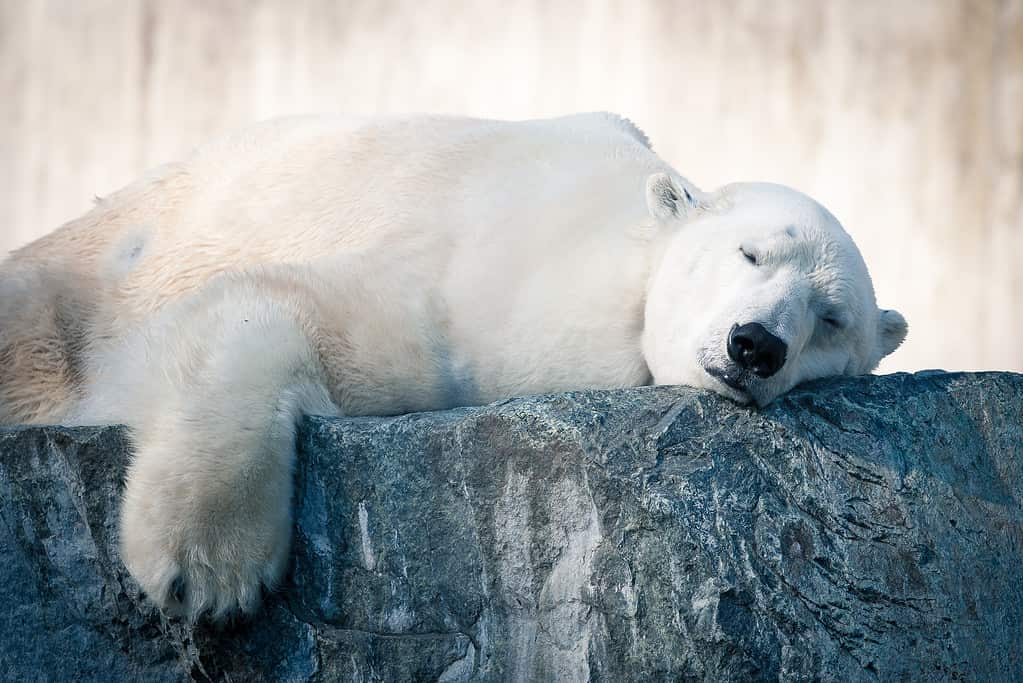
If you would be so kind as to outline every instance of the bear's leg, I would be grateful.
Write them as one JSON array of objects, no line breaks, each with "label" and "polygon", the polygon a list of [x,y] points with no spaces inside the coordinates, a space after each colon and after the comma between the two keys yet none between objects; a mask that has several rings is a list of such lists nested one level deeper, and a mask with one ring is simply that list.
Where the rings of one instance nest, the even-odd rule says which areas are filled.
[{"label": "bear's leg", "polygon": [[23,266],[10,261],[0,266],[0,425],[58,423],[76,402],[87,327],[90,323],[91,307],[84,298],[94,289],[88,281],[71,285],[68,275],[36,265]]},{"label": "bear's leg", "polygon": [[134,448],[121,515],[121,549],[123,561],[150,598],[168,611],[195,619],[206,612],[217,618],[238,610],[249,612],[258,606],[262,585],[272,587],[286,570],[291,538],[291,493],[297,423],[303,414],[338,414],[329,396],[308,318],[308,308],[295,291],[284,295],[259,286],[258,281],[219,280],[184,302],[168,306],[145,330],[130,337],[104,361],[99,360],[80,422],[121,421],[130,426]]}]

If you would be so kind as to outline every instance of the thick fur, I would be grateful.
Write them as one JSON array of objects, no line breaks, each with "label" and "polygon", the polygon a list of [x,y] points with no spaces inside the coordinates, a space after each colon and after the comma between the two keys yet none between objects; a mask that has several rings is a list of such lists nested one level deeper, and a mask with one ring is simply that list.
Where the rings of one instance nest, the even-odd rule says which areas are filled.
[{"label": "thick fur", "polygon": [[[868,372],[901,342],[907,327],[898,313],[878,311],[867,271],[853,243],[826,209],[793,190],[773,185],[739,185],[704,194],[655,155],[642,131],[611,113],[586,115],[516,123],[433,117],[362,121],[332,116],[271,121],[204,148],[184,163],[167,166],[99,203],[92,212],[17,252],[0,269],[0,424],[121,422],[130,427],[134,445],[121,524],[121,548],[126,565],[155,602],[193,618],[256,608],[261,586],[273,586],[285,569],[291,530],[290,503],[295,427],[301,414],[392,414],[482,403],[524,393],[675,382],[707,387],[741,402],[764,404],[801,381],[821,376]],[[759,321],[789,345],[784,368],[767,379],[737,373],[724,349],[730,327]]]}]

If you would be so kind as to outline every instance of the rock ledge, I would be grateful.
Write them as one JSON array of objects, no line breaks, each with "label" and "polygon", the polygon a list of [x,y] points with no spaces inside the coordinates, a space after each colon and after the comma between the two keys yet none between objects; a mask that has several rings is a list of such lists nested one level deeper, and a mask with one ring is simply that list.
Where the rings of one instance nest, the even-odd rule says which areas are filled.
[{"label": "rock ledge", "polygon": [[962,374],[929,373],[827,381],[796,390],[764,411],[742,408],[704,392],[674,387],[574,393],[512,400],[481,408],[380,419],[308,419],[301,432],[295,496],[296,537],[288,583],[253,621],[194,628],[164,618],[144,602],[116,555],[116,518],[127,449],[119,428],[0,430],[0,669],[8,680],[460,681],[479,680],[1022,680],[1023,668],[1023,376],[1004,373]]}]

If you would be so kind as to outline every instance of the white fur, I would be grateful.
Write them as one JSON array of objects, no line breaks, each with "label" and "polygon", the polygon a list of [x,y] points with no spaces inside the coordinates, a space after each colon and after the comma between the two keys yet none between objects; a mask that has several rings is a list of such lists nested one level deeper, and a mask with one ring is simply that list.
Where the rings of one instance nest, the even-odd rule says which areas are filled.
[{"label": "white fur", "polygon": [[[290,538],[290,498],[295,429],[300,414],[390,414],[482,403],[518,394],[659,382],[704,386],[743,402],[765,404],[802,380],[829,375],[867,372],[902,340],[906,324],[896,312],[878,312],[867,272],[853,243],[826,209],[792,190],[772,185],[739,185],[704,194],[651,152],[647,138],[629,121],[606,113],[515,123],[432,117],[364,121],[320,116],[272,121],[213,144],[183,163],[165,167],[100,203],[92,212],[15,254],[0,272],[0,421],[124,422],[136,444],[122,516],[122,553],[129,569],[155,602],[193,617],[255,608],[261,585],[272,586],[284,572]],[[750,378],[740,391],[707,374],[730,364],[723,346],[732,325],[759,321],[790,346],[786,365],[771,379]],[[757,250],[762,265],[748,264],[739,247]],[[824,318],[841,320],[841,331],[823,325]]]},{"label": "white fur", "polygon": [[[753,401],[763,406],[799,383],[824,376],[866,374],[901,343],[906,333],[906,323],[896,311],[878,311],[868,271],[851,239],[828,211],[806,196],[785,187],[763,183],[746,183],[724,187],[715,194],[715,206],[691,218],[672,240],[652,280],[646,309],[643,351],[656,383],[683,383],[712,389],[742,402]],[[758,321],[788,345],[787,360],[781,371],[766,380],[751,376],[744,392],[737,391],[706,372],[708,368],[729,369],[733,364],[726,354],[726,340],[732,325]],[[758,256],[758,265],[749,264],[742,250]],[[699,287],[679,287],[687,280],[701,283]],[[841,323],[837,329],[826,323],[829,318]]]}]

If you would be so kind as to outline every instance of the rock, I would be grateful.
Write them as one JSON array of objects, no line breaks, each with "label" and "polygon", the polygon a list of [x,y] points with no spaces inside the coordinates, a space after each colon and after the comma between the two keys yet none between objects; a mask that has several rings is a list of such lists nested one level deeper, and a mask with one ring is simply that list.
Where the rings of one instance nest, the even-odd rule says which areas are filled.
[{"label": "rock", "polygon": [[127,457],[125,436],[118,428],[0,430],[0,669],[8,680],[458,681],[479,680],[1023,680],[1023,459],[1023,375],[930,373],[846,379],[805,386],[762,411],[743,408],[705,392],[675,387],[573,393],[512,400],[481,408],[380,419],[308,419],[301,432],[295,499],[297,530],[289,579],[254,620],[192,628],[148,606],[117,558],[115,521]]}]

